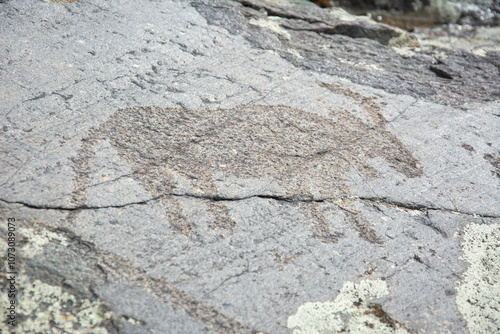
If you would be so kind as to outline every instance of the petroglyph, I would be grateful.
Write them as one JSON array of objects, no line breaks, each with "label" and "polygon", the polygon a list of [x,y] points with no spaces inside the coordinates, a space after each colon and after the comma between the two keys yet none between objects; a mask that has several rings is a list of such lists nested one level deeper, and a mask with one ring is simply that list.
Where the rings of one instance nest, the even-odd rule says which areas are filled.
[{"label": "petroglyph", "polygon": [[[253,197],[263,197],[296,202],[308,207],[315,224],[313,233],[325,241],[334,242],[337,238],[321,213],[321,202],[328,201],[337,203],[356,227],[362,237],[372,242],[380,242],[372,229],[358,217],[354,206],[349,199],[350,194],[342,174],[353,167],[365,177],[377,177],[377,172],[369,163],[370,158],[382,157],[394,168],[408,177],[417,177],[423,173],[418,162],[396,137],[385,129],[385,123],[378,119],[369,125],[349,113],[337,110],[331,112],[329,118],[284,106],[253,106],[243,108],[192,111],[174,108],[140,107],[120,109],[99,127],[91,130],[79,151],[75,163],[77,194],[74,198],[75,206],[84,206],[86,202],[85,188],[89,185],[90,160],[95,155],[95,143],[107,139],[123,159],[131,164],[136,179],[156,198],[164,205],[168,220],[173,229],[190,236],[195,231],[182,212],[177,196],[190,196],[197,197],[206,203],[216,225],[221,228],[234,228],[234,223],[224,201]],[[253,180],[266,180],[274,186],[247,190],[244,196],[236,190],[227,191],[231,186],[231,180],[240,180],[252,189]],[[178,179],[187,180],[189,187],[179,185]],[[225,183],[225,191],[221,191],[221,185]]]}]

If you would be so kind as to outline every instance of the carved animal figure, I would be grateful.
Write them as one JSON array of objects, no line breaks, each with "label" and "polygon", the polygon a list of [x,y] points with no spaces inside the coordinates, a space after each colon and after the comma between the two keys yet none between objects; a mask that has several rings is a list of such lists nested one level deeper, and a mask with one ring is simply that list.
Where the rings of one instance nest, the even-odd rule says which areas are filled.
[{"label": "carved animal figure", "polygon": [[[91,130],[88,137],[79,151],[75,166],[78,195],[74,198],[76,206],[86,205],[85,190],[95,143],[101,140],[108,140],[122,158],[131,164],[136,179],[156,198],[165,206],[169,222],[174,229],[188,235],[193,233],[193,227],[187,220],[177,199],[181,195],[193,196],[205,200],[218,226],[229,228],[234,225],[223,199],[232,199],[217,188],[214,175],[242,180],[267,178],[274,181],[278,190],[254,191],[253,196],[311,203],[325,201],[339,202],[349,196],[349,190],[345,184],[342,174],[353,167],[364,176],[374,177],[378,174],[369,163],[370,158],[380,157],[385,159],[398,171],[409,177],[420,176],[422,171],[416,160],[397,138],[385,129],[384,121],[379,114],[372,112],[373,120],[372,124],[365,123],[348,112],[332,111],[329,118],[284,106],[253,106],[242,108],[191,111],[173,108],[139,107],[120,109],[99,127]],[[335,241],[335,237],[320,214],[317,218],[315,234],[326,240]],[[191,190],[180,194],[176,176],[189,181]],[[355,215],[353,210],[345,211]]]}]

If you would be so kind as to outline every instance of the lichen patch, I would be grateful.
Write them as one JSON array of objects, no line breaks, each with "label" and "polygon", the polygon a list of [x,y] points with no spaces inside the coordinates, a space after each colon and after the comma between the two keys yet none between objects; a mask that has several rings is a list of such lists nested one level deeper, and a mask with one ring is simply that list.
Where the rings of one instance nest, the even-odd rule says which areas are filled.
[{"label": "lichen patch", "polygon": [[18,301],[19,308],[18,313],[26,319],[18,324],[17,330],[21,333],[64,333],[69,332],[77,334],[89,333],[102,334],[106,334],[109,332],[103,327],[98,327],[103,320],[111,317],[111,313],[104,311],[99,301],[92,301],[85,299],[78,301],[75,296],[65,291],[59,286],[53,286],[37,280],[36,281],[23,283],[23,292]]},{"label": "lichen patch", "polygon": [[43,229],[40,231],[36,231],[29,229],[24,230],[24,234],[27,238],[27,243],[23,246],[22,251],[22,256],[25,258],[32,258],[38,254],[43,250],[43,246],[51,242],[57,242],[65,246],[67,245],[67,240],[62,236],[56,233]]},{"label": "lichen patch", "polygon": [[469,224],[464,230],[464,237],[462,246],[463,252],[463,259],[469,263],[469,269],[464,273],[462,281],[457,284],[457,296],[456,301],[459,310],[463,316],[471,333],[483,334],[492,333],[500,333],[500,224],[487,225],[473,224]]},{"label": "lichen patch", "polygon": [[276,21],[271,19],[266,19],[261,18],[257,19],[251,19],[249,23],[253,25],[259,26],[259,27],[268,29],[278,34],[283,36],[287,39],[290,40],[291,37],[289,33]]},{"label": "lichen patch", "polygon": [[[112,315],[99,299],[90,300],[73,294],[70,288],[64,288],[60,286],[48,284],[32,277],[23,272],[22,262],[18,262],[20,266],[15,268],[17,273],[13,276],[9,274],[0,283],[1,290],[5,292],[3,284],[15,284],[15,295],[16,327],[10,327],[7,321],[7,312],[0,312],[0,333],[2,333],[2,326],[9,326],[10,333],[24,333],[28,334],[43,333],[108,334],[105,324],[110,320]],[[37,230],[29,228],[24,228],[21,233],[27,238],[27,242],[19,248],[19,253],[25,260],[33,257],[43,252],[46,244],[56,242],[66,247],[67,239],[63,236],[45,229]],[[6,293],[1,293],[0,298],[0,305],[6,306],[11,304]],[[0,241],[0,254],[6,254],[8,247],[7,243]],[[15,277],[10,281],[6,280]]]},{"label": "lichen patch", "polygon": [[309,302],[300,306],[296,314],[289,317],[287,325],[289,329],[293,329],[293,334],[324,334],[347,333],[369,333],[386,334],[384,333],[408,334],[408,331],[400,324],[387,315],[380,305],[371,302],[371,299],[383,297],[389,294],[388,288],[386,282],[381,280],[364,280],[357,284],[350,282],[346,282],[333,302]]}]

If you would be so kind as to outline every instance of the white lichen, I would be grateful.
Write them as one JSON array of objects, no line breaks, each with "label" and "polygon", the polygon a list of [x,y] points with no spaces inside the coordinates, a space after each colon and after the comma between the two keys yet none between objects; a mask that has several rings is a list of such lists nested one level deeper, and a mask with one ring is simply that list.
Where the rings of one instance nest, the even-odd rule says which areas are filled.
[{"label": "white lichen", "polygon": [[[15,277],[16,297],[16,328],[8,325],[6,312],[0,312],[0,333],[3,326],[8,326],[11,333],[41,333],[108,334],[107,329],[101,326],[103,322],[111,317],[111,312],[106,312],[100,300],[90,300],[77,297],[61,287],[48,284],[37,279],[33,280],[25,274],[19,268],[15,268],[18,273]],[[34,230],[30,228],[22,229],[22,234],[27,238],[27,242],[18,250],[20,255],[24,258],[30,258],[42,253],[45,245],[52,242],[56,242],[64,246],[68,245],[67,240],[64,236],[45,230]],[[10,302],[6,294],[0,294],[0,305],[8,305]],[[0,253],[6,254],[8,247],[7,243],[0,241]]]},{"label": "white lichen", "polygon": [[293,334],[332,334],[341,332],[344,333],[387,333],[408,334],[406,330],[393,323],[383,322],[381,318],[377,316],[377,305],[370,302],[371,299],[383,297],[389,293],[386,282],[379,280],[364,280],[357,284],[350,282],[346,282],[333,302],[312,302],[306,303],[300,306],[296,314],[289,317],[287,325],[289,329],[293,329]]},{"label": "white lichen", "polygon": [[500,224],[487,225],[469,224],[464,230],[464,237],[462,246],[463,252],[463,259],[469,263],[469,269],[464,273],[462,281],[457,284],[457,296],[456,301],[459,310],[463,316],[471,333],[483,334],[490,333],[500,333]]},{"label": "white lichen", "polygon": [[75,296],[65,291],[59,286],[55,286],[47,284],[39,280],[28,282],[25,277],[21,282],[22,294],[19,295],[18,302],[18,315],[22,315],[24,320],[18,323],[17,328],[18,333],[65,333],[69,332],[77,334],[91,333],[100,334],[105,334],[109,332],[103,327],[99,327],[102,321],[111,317],[111,312],[104,312],[101,306],[101,302],[97,300],[93,301],[86,299],[78,301]]},{"label": "white lichen", "polygon": [[283,36],[287,39],[290,40],[291,36],[290,35],[276,20],[259,18],[260,19],[251,19],[249,23],[260,27],[268,29],[278,34]]},{"label": "white lichen", "polygon": [[43,246],[51,242],[55,242],[59,243],[64,246],[68,245],[65,237],[53,232],[44,229],[37,231],[31,229],[27,229],[22,232],[28,239],[26,243],[22,248],[22,256],[25,258],[32,258],[39,254],[43,251]]},{"label": "white lichen", "polygon": [[288,48],[290,49],[286,50],[291,54],[295,56],[297,59],[301,59],[303,58],[297,50],[293,49]]}]

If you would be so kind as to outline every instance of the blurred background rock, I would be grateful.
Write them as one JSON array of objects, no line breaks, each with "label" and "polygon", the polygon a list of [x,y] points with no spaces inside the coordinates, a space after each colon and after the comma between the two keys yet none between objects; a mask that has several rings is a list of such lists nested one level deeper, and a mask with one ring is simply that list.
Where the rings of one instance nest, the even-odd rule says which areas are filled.
[{"label": "blurred background rock", "polygon": [[460,49],[469,51],[481,56],[488,52],[500,52],[500,0],[355,0],[309,0],[324,8],[333,7],[340,7],[355,15],[366,15],[376,21],[399,27],[413,33],[420,40],[420,49],[428,50],[451,49],[456,50]]},{"label": "blurred background rock", "polygon": [[462,0],[458,1],[438,0],[316,0],[312,1],[322,7],[341,7],[354,14],[366,14],[371,15],[387,23],[405,28],[410,31],[415,27],[431,26],[440,23],[450,23],[474,25],[499,25],[500,21],[500,4],[499,0]]}]

